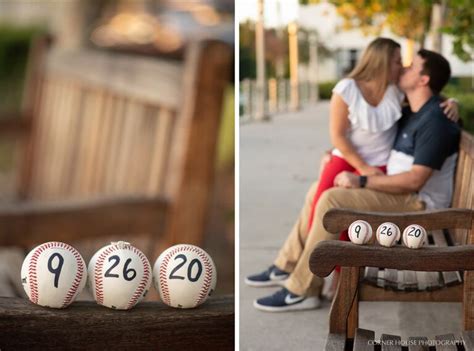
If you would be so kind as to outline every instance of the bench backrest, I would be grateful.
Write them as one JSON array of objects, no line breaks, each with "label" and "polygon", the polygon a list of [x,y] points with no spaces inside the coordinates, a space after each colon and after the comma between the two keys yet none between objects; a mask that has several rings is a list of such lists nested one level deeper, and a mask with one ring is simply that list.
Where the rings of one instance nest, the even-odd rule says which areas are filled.
[{"label": "bench backrest", "polygon": [[72,53],[61,53],[44,49],[45,43],[37,43],[33,52],[33,64],[30,68],[25,110],[31,115],[32,131],[29,137],[19,181],[19,193],[25,198],[36,200],[82,199],[123,195],[163,196],[170,200],[172,213],[181,212],[181,220],[169,220],[176,223],[174,231],[185,232],[191,238],[187,242],[196,242],[197,233],[202,232],[213,179],[217,136],[224,90],[230,76],[232,49],[221,42],[207,41],[190,44],[182,61],[176,61],[91,50]]},{"label": "bench backrest", "polygon": [[[474,136],[464,131],[463,132],[461,138],[460,147],[457,164],[453,198],[452,207],[455,208],[461,208],[474,209],[474,190],[473,192],[474,184]],[[457,243],[463,244],[468,243],[474,244],[474,228],[470,229],[457,229],[452,233]]]}]

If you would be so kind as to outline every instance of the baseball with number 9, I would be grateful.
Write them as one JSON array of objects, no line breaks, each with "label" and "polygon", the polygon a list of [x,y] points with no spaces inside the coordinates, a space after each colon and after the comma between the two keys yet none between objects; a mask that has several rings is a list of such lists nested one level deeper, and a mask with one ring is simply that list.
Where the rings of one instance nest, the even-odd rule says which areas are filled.
[{"label": "baseball with number 9", "polygon": [[193,245],[180,244],[171,247],[166,250],[159,256],[154,265],[153,272],[155,286],[159,293],[162,301],[169,306],[179,308],[192,308],[204,303],[214,290],[216,285],[217,277],[216,268],[212,259],[203,249]]},{"label": "baseball with number 9", "polygon": [[349,226],[348,231],[348,235],[352,243],[360,245],[367,244],[372,237],[373,232],[371,227],[369,223],[363,220],[356,220]]},{"label": "baseball with number 9", "polygon": [[24,260],[21,269],[21,278],[23,286],[28,297],[33,303],[46,307],[57,308],[63,308],[68,306],[84,288],[87,278],[87,274],[85,262],[80,254],[76,249],[69,245],[61,242],[48,242],[38,246],[31,250]]},{"label": "baseball with number 9", "polygon": [[91,259],[88,267],[90,288],[97,303],[104,306],[114,309],[125,310],[133,308],[146,294],[150,287],[152,279],[152,272],[150,263],[144,254],[138,249],[129,243],[122,241],[118,241],[106,246],[97,251]]}]

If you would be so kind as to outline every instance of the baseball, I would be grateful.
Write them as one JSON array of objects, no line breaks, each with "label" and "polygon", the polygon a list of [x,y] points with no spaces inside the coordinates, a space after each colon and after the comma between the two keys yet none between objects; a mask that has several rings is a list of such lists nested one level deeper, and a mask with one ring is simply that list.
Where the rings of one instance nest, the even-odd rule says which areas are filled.
[{"label": "baseball", "polygon": [[386,247],[390,247],[394,246],[399,239],[401,234],[399,227],[395,224],[390,222],[385,222],[380,225],[377,229],[376,233],[376,237],[379,244]]},{"label": "baseball", "polygon": [[403,232],[403,241],[404,245],[408,247],[408,248],[417,249],[423,246],[425,241],[427,237],[427,233],[425,229],[421,226],[416,224],[412,224],[407,227]]},{"label": "baseball", "polygon": [[76,297],[84,288],[87,278],[86,266],[82,257],[78,251],[69,245],[61,242],[48,242],[38,246],[31,250],[24,260],[21,269],[21,278],[24,289],[29,299],[34,303],[42,306],[54,308],[64,308],[73,302]]},{"label": "baseball", "polygon": [[372,237],[372,229],[369,223],[363,220],[356,220],[349,226],[348,233],[350,239],[352,243],[356,244],[361,245],[368,243]]},{"label": "baseball", "polygon": [[171,247],[166,250],[159,256],[154,265],[153,273],[155,286],[159,293],[162,301],[167,305],[178,308],[192,308],[204,303],[214,290],[216,285],[217,277],[216,268],[212,259],[205,251],[198,247],[193,245],[180,244]]},{"label": "baseball", "polygon": [[144,254],[134,246],[127,242],[119,241],[106,246],[97,251],[91,259],[88,267],[89,277],[89,284],[94,297],[98,304],[114,309],[125,310],[133,308],[146,294],[151,285],[152,275],[150,263]]}]

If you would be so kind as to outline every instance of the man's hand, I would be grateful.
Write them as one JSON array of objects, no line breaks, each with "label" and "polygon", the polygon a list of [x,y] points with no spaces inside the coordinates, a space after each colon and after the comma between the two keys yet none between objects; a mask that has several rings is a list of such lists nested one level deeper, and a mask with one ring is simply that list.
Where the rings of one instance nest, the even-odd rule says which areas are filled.
[{"label": "man's hand", "polygon": [[359,188],[359,176],[353,173],[345,171],[343,171],[337,175],[334,181],[334,185],[338,187],[349,188]]}]

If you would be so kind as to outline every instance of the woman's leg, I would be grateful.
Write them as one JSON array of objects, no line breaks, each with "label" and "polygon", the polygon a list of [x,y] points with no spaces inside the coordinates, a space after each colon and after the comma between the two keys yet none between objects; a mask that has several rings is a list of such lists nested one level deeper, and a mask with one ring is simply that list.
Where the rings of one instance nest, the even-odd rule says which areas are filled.
[{"label": "woman's leg", "polygon": [[308,223],[307,232],[310,232],[312,225],[316,206],[319,199],[323,192],[333,187],[334,187],[334,180],[337,175],[343,171],[347,171],[354,172],[355,168],[350,165],[345,159],[333,155],[330,160],[326,165],[321,173],[319,181],[319,185],[312,199],[310,213]]}]

